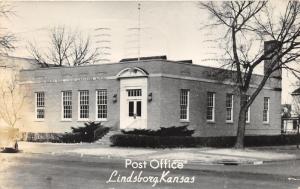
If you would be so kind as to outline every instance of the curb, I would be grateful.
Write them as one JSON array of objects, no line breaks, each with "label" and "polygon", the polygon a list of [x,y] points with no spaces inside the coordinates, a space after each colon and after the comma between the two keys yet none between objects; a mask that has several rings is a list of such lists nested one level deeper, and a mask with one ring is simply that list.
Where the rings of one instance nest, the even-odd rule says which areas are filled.
[{"label": "curb", "polygon": [[[245,165],[261,165],[267,163],[285,162],[290,161],[300,160],[300,157],[291,158],[283,159],[275,159],[271,160],[259,159],[252,158],[247,159],[245,158],[241,160],[230,159],[230,157],[212,161],[198,160],[188,160],[182,159],[188,163],[186,164],[201,165],[226,165],[230,166]],[[109,159],[122,160],[128,158],[136,160],[143,160],[150,161],[147,159],[141,159],[141,157],[129,156],[125,157],[117,156],[94,155],[75,153],[70,153],[72,154],[66,153],[40,153],[26,152],[22,152],[25,154],[47,154],[52,156],[55,155],[68,155],[76,157],[76,156],[81,158],[83,157],[87,157],[105,159]],[[177,159],[172,159],[175,160]]]},{"label": "curb", "polygon": [[228,166],[233,165],[231,166],[235,165],[237,166],[240,165],[262,165],[265,161],[260,160],[246,161],[230,160],[226,160],[210,161],[201,161],[193,160],[195,161],[191,161],[187,162],[190,164],[207,165],[230,165]]}]

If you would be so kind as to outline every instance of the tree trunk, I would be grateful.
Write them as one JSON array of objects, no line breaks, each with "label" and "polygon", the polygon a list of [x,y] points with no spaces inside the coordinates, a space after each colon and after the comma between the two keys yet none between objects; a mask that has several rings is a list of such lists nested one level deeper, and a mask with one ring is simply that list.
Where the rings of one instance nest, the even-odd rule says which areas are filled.
[{"label": "tree trunk", "polygon": [[247,100],[247,96],[245,94],[241,94],[240,97],[240,108],[238,122],[237,135],[236,139],[235,148],[242,149],[240,148],[244,148],[244,138],[245,134],[246,116],[247,110],[246,106]]}]

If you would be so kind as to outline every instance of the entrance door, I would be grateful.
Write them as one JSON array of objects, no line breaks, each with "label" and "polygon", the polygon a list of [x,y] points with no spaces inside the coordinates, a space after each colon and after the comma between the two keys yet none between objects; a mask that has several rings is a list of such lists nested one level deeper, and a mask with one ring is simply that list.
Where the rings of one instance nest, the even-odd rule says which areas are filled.
[{"label": "entrance door", "polygon": [[147,128],[147,79],[145,78],[131,78],[125,79],[122,78],[120,82],[121,87],[120,96],[120,129],[143,129]]},{"label": "entrance door", "polygon": [[140,100],[129,100],[128,103],[128,116],[134,119],[139,119],[141,118],[142,110],[142,101]]},{"label": "entrance door", "polygon": [[143,119],[142,102],[142,89],[134,88],[136,89],[127,89],[126,91],[127,95],[127,99],[126,124],[127,124],[126,128],[143,128]]}]

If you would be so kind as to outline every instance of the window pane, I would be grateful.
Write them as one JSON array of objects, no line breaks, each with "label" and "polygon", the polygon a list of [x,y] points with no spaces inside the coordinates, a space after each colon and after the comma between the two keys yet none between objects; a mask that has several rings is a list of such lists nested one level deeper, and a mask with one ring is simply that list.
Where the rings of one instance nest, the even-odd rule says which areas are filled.
[{"label": "window pane", "polygon": [[265,122],[269,122],[269,97],[264,97],[264,105],[263,109],[264,107],[263,112],[263,121]]},{"label": "window pane", "polygon": [[208,92],[207,95],[207,120],[212,121],[214,120],[215,99],[215,93],[211,92]]},{"label": "window pane", "polygon": [[64,91],[62,92],[63,98],[62,96],[63,104],[63,118],[66,119],[71,119],[72,117],[72,91]]},{"label": "window pane", "polygon": [[139,116],[140,118],[141,114],[141,101],[137,101],[137,106],[136,104],[137,108],[136,112],[137,111],[136,113],[138,117]]},{"label": "window pane", "polygon": [[133,101],[129,101],[129,117],[133,117],[134,115],[134,102]]},{"label": "window pane", "polygon": [[80,108],[79,106],[80,110],[79,112],[80,114],[80,118],[85,119],[89,118],[89,91],[81,91],[79,92],[80,98]]},{"label": "window pane", "polygon": [[103,90],[98,90],[97,93],[97,118],[102,119],[106,119],[107,117],[107,90],[105,89],[101,89]]},{"label": "window pane", "polygon": [[39,119],[43,119],[44,117],[44,109],[37,109],[37,118]]},{"label": "window pane", "polygon": [[189,98],[189,90],[185,89],[182,89],[180,92],[180,119],[185,120],[189,119],[188,118],[188,114]]},{"label": "window pane", "polygon": [[213,119],[212,110],[213,110],[212,107],[208,107],[207,110],[207,120],[212,120]]},{"label": "window pane", "polygon": [[44,92],[37,92],[36,95],[36,118],[39,119],[44,119],[45,117],[45,96]]},{"label": "window pane", "polygon": [[226,120],[228,121],[232,121],[233,107],[233,102],[232,104],[233,99],[233,95],[231,94],[226,94]]},{"label": "window pane", "polygon": [[128,95],[129,97],[136,96],[142,96],[142,90],[140,89],[129,89],[131,90],[127,90]]}]

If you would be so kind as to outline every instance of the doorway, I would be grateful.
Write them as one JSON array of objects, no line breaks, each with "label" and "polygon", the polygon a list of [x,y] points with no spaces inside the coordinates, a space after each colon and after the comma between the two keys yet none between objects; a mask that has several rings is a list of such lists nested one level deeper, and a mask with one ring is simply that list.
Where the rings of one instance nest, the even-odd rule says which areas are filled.
[{"label": "doorway", "polygon": [[120,90],[121,88],[120,95],[120,129],[143,129],[147,128],[147,78],[129,78],[125,79],[120,80]]}]

